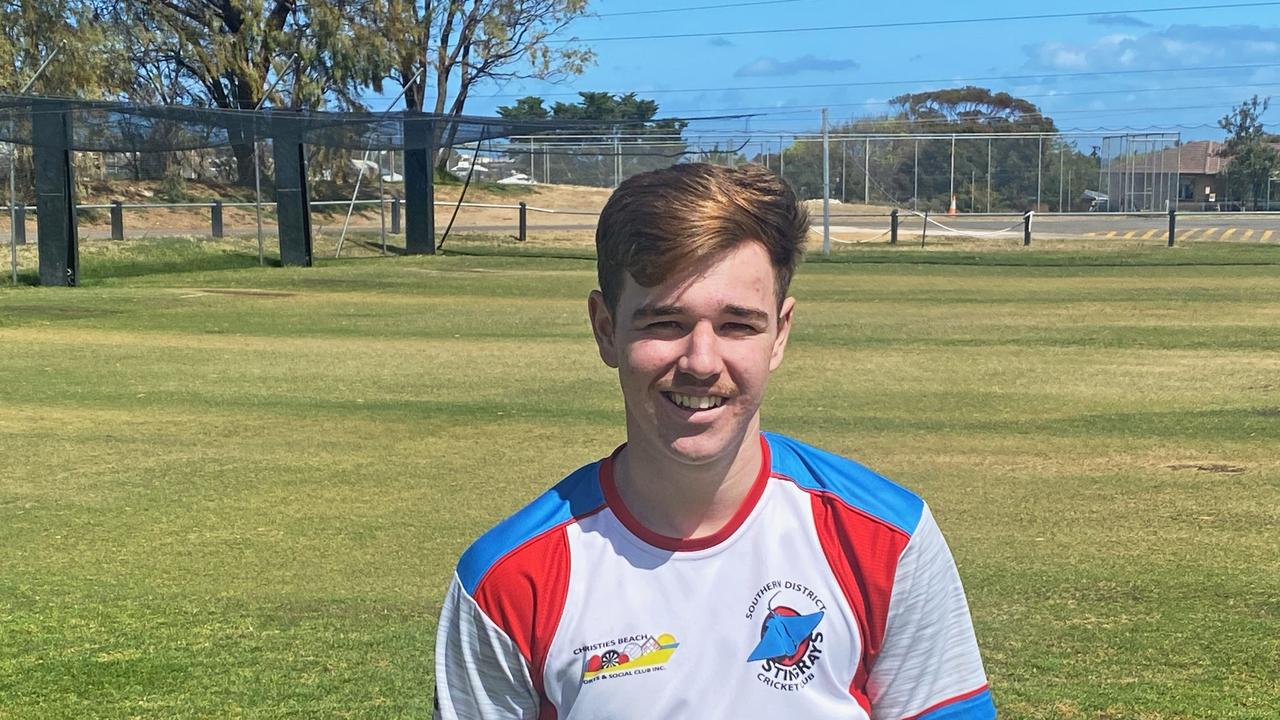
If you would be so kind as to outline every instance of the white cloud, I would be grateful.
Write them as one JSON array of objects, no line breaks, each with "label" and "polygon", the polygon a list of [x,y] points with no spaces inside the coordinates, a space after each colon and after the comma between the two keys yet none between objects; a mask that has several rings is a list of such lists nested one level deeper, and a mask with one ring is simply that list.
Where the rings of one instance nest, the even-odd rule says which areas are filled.
[{"label": "white cloud", "polygon": [[1206,65],[1220,65],[1280,62],[1280,28],[1252,25],[1218,26],[1173,25],[1167,28],[1139,34],[1127,33],[1114,33],[1101,36],[1090,42],[1078,43],[1051,41],[1024,47],[1030,67],[1058,71],[1164,68],[1194,68]]},{"label": "white cloud", "polygon": [[845,59],[819,58],[809,54],[790,60],[780,60],[768,57],[758,59],[741,67],[734,73],[736,77],[754,77],[790,75],[807,72],[833,71],[857,69],[859,65],[856,61]]}]

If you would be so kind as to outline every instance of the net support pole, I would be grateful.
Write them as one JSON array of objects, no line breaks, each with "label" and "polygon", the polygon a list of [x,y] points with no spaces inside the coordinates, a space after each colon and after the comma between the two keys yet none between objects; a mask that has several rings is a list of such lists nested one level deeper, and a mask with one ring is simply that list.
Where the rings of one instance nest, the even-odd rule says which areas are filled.
[{"label": "net support pole", "polygon": [[383,177],[382,162],[383,153],[379,152],[379,200],[380,230],[381,250],[383,255],[387,255],[387,232],[386,209],[386,200]]},{"label": "net support pole", "polygon": [[15,171],[17,148],[16,144],[11,143],[9,158],[10,162],[9,183],[10,194],[9,199],[9,206],[11,227],[10,240],[11,271],[12,283],[16,286],[18,282],[18,264],[17,247],[19,214],[16,207],[16,190]]},{"label": "net support pole", "polygon": [[404,170],[405,202],[405,249],[408,254],[434,254],[436,250],[434,212],[433,159],[435,155],[435,122],[417,118],[404,120],[404,135],[406,144]]},{"label": "net support pole", "polygon": [[37,213],[37,225],[40,281],[42,285],[59,286],[76,286],[78,278],[78,240],[74,185],[73,156],[70,146],[70,114],[65,103],[57,100],[33,100],[32,110],[39,115],[32,117],[33,149]]},{"label": "net support pole", "polygon": [[1174,247],[1175,243],[1176,211],[1176,207],[1171,206],[1168,211],[1168,232],[1167,247]]},{"label": "net support pole", "polygon": [[890,213],[890,239],[889,241],[891,245],[896,245],[898,240],[899,222],[899,211],[895,206]]},{"label": "net support pole", "polygon": [[350,203],[347,210],[338,242],[335,251],[335,258],[339,258],[343,246],[358,195],[366,166],[369,160],[371,149],[366,149],[361,159],[357,178]]},{"label": "net support pole", "polygon": [[286,125],[278,127],[274,135],[272,146],[275,169],[276,200],[279,244],[281,265],[309,267],[313,265],[313,240],[309,212],[308,190],[306,180],[306,161],[305,146],[296,128]]},{"label": "net support pole", "polygon": [[259,147],[260,141],[255,136],[254,143],[253,159],[255,174],[255,201],[256,231],[259,266],[265,265],[264,244],[262,218],[261,176],[259,156]]}]

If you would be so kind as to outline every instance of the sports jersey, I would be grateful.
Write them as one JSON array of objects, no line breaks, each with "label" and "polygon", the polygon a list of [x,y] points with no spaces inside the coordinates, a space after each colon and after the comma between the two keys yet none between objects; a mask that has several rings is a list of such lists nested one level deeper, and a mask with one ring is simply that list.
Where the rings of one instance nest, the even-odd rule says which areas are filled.
[{"label": "sports jersey", "polygon": [[818,718],[951,720],[996,717],[956,565],[928,508],[919,497],[858,464],[777,434],[762,434],[763,465],[736,514],[716,534],[691,540],[659,536],[638,523],[621,501],[613,481],[613,456],[583,467],[480,538],[462,555],[443,606],[436,647],[436,717],[452,718]]}]

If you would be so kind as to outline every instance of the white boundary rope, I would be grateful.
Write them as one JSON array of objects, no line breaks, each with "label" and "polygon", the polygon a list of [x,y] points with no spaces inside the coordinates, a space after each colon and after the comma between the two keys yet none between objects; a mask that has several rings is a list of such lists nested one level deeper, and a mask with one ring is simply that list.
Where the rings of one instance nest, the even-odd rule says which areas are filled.
[{"label": "white boundary rope", "polygon": [[976,238],[993,237],[1007,233],[1019,228],[1023,225],[1022,221],[1003,229],[992,231],[967,231],[947,226],[917,211],[906,211],[910,214],[922,218],[927,222],[951,233]]}]

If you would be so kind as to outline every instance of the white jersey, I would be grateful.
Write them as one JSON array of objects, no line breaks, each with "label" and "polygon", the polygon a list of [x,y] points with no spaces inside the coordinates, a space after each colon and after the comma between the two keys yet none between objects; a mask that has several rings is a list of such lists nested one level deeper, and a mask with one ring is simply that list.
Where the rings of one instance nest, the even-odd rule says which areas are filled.
[{"label": "white jersey", "polygon": [[926,505],[917,496],[857,464],[779,435],[766,434],[761,472],[737,514],[715,535],[687,541],[647,531],[624,507],[613,484],[611,458],[587,465],[479,539],[463,554],[444,604],[436,644],[436,717],[446,719],[850,718],[951,720],[995,717],[964,594],[952,557]]}]

